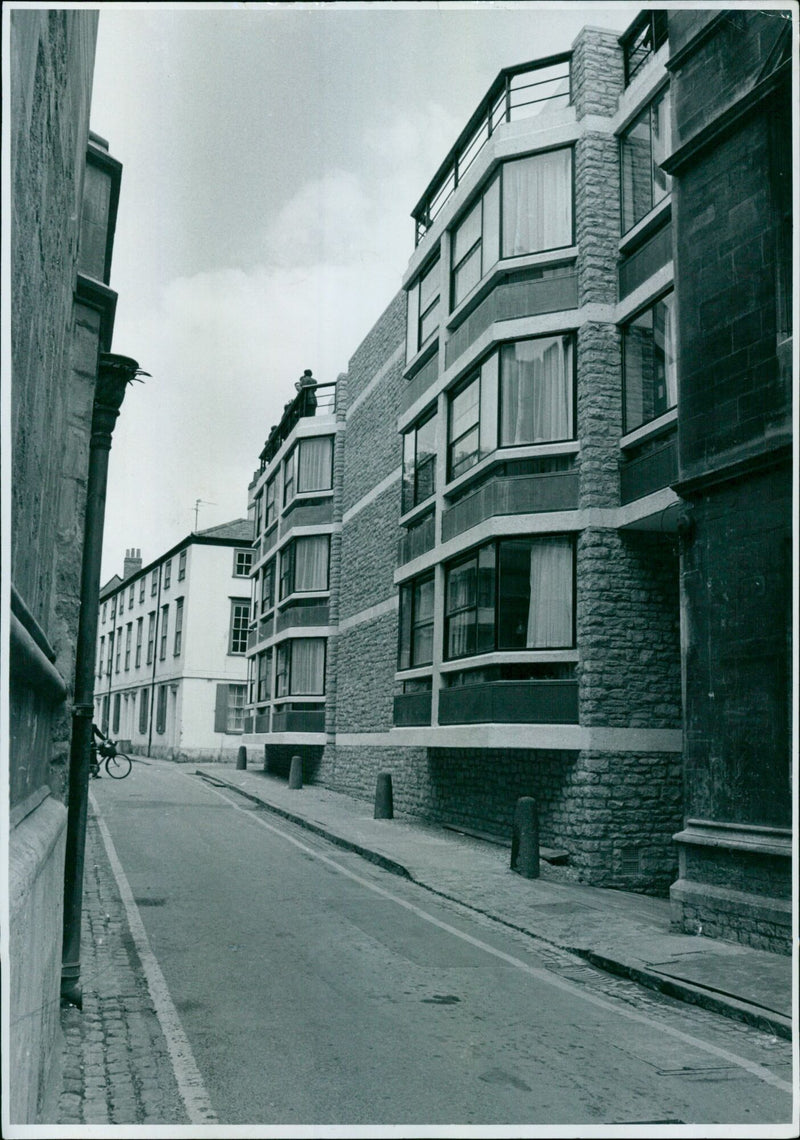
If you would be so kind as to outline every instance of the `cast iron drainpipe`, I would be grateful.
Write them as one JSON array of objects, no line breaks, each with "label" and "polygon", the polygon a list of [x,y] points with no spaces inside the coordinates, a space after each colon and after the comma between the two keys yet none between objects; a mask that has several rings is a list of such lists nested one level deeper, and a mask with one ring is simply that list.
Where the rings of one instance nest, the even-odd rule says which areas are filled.
[{"label": "cast iron drainpipe", "polygon": [[80,592],[80,609],[77,637],[73,713],[69,769],[69,793],[65,861],[61,1001],[82,1007],[82,992],[79,982],[83,879],[89,782],[89,761],[94,705],[94,665],[96,652],[97,618],[108,467],[111,437],[128,384],[143,374],[133,358],[110,353],[101,353],[92,416]]}]

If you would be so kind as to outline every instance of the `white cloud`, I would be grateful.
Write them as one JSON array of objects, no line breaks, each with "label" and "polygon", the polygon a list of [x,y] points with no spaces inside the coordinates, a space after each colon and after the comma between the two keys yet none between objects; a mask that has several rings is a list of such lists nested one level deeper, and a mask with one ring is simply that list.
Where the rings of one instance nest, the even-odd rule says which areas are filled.
[{"label": "white cloud", "polygon": [[120,568],[126,546],[140,546],[147,562],[191,530],[197,497],[216,505],[201,507],[200,528],[244,514],[248,483],[271,425],[279,420],[297,378],[307,366],[321,382],[335,379],[397,290],[413,244],[410,209],[458,128],[436,105],[423,114],[395,116],[382,130],[376,125],[365,134],[370,174],[359,179],[354,173],[337,169],[303,185],[261,231],[262,263],[252,268],[225,267],[171,280],[153,294],[121,295],[113,349],[136,357],[153,378],[129,391],[116,432],[111,458],[106,526],[104,580]]}]

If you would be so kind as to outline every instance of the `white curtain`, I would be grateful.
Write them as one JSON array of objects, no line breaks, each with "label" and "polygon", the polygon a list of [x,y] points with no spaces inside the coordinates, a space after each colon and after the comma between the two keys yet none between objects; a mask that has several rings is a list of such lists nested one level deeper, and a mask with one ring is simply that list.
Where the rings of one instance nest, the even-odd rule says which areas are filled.
[{"label": "white curtain", "polygon": [[510,257],[569,245],[571,240],[572,198],[571,149],[565,148],[524,159],[506,163],[503,168],[503,257]]},{"label": "white curtain", "polygon": [[292,641],[291,695],[324,695],[324,661],[325,657],[324,638],[303,638]]},{"label": "white curtain", "polygon": [[328,590],[328,566],[329,536],[318,536],[298,538],[296,544],[294,590],[299,591]]},{"label": "white curtain", "polygon": [[506,446],[560,440],[571,438],[573,408],[572,344],[568,338],[559,337],[517,342],[503,347],[501,363],[501,403],[502,407],[501,444]]},{"label": "white curtain", "polygon": [[321,437],[301,440],[299,447],[299,468],[298,491],[306,491],[325,490],[330,488],[332,484],[332,436]]},{"label": "white curtain", "polygon": [[531,547],[530,566],[530,597],[527,634],[527,648],[570,646],[572,642],[573,604],[572,542],[568,539],[536,540]]}]

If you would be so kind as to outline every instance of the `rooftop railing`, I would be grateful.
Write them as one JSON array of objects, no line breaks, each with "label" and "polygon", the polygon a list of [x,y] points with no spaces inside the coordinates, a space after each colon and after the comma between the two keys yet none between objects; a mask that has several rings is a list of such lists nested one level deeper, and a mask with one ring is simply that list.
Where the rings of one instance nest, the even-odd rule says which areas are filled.
[{"label": "rooftop railing", "polygon": [[466,173],[500,124],[538,115],[547,108],[570,105],[571,101],[570,65],[571,53],[557,55],[503,69],[473,114],[412,213],[415,223],[415,246],[420,241],[444,205],[455,191]]},{"label": "rooftop railing", "polygon": [[312,383],[303,383],[294,399],[286,404],[280,423],[272,427],[259,458],[262,472],[275,455],[301,418],[318,415],[329,415],[335,413],[336,393],[336,383],[316,383],[312,379]]},{"label": "rooftop railing", "polygon": [[623,48],[625,72],[625,85],[628,86],[646,63],[668,38],[668,14],[666,10],[646,10],[640,13],[629,29],[619,38]]}]

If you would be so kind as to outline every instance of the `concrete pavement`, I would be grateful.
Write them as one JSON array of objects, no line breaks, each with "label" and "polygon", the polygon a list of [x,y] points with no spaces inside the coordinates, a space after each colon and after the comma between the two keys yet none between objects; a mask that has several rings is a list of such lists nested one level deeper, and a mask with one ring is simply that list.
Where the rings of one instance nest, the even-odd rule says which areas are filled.
[{"label": "concrete pavement", "polygon": [[410,819],[374,820],[372,804],[313,785],[294,790],[282,779],[259,770],[238,770],[228,765],[196,765],[197,773],[221,786],[232,788],[272,811],[436,893],[583,958],[594,965],[632,979],[668,995],[735,1018],[787,1039],[792,1037],[792,958],[708,938],[671,932],[669,901],[622,891],[588,887],[569,881],[565,869],[542,861],[540,878],[531,881],[511,871],[509,849],[462,833]]}]

